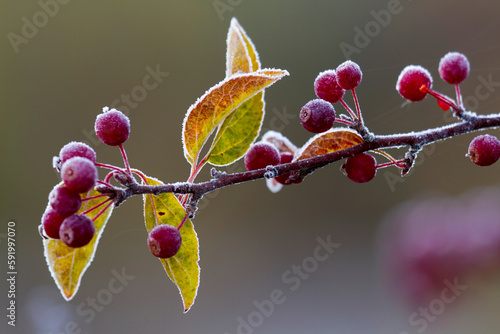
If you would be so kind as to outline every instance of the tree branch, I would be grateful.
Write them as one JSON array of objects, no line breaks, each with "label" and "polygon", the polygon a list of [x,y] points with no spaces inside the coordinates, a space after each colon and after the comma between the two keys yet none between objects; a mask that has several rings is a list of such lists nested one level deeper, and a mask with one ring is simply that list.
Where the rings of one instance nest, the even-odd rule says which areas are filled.
[{"label": "tree branch", "polygon": [[[252,171],[229,174],[216,171],[211,174],[214,178],[209,181],[197,183],[184,182],[161,185],[147,185],[129,181],[124,188],[114,188],[115,205],[119,205],[129,197],[142,194],[153,194],[157,195],[161,193],[192,194],[191,201],[195,203],[206,193],[228,186],[271,176],[273,177],[292,172],[291,180],[303,178],[317,169],[339,160],[364,152],[371,150],[385,148],[410,147],[405,160],[407,165],[402,171],[402,175],[406,174],[412,166],[418,152],[423,146],[459,135],[481,130],[500,127],[500,114],[495,114],[478,116],[473,113],[467,113],[467,120],[436,128],[415,132],[387,135],[375,135],[365,136],[366,140],[361,144],[327,154],[311,158]],[[365,127],[363,133],[369,133]],[[111,192],[108,187],[105,192]]]}]

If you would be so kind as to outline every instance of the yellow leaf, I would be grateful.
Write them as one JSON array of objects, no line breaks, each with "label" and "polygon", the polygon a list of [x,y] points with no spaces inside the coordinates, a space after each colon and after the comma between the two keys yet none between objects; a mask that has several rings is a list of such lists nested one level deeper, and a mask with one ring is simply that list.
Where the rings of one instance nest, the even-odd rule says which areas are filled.
[{"label": "yellow leaf", "polygon": [[[103,214],[98,217],[94,222],[95,228],[95,234],[90,243],[85,246],[78,248],[67,247],[60,239],[44,239],[43,243],[45,257],[51,274],[57,286],[66,300],[72,300],[78,289],[83,275],[92,261],[97,249],[97,245],[107,222],[112,212],[114,205],[110,205]],[[82,206],[77,213],[81,213],[107,200],[109,198],[105,196],[82,202]],[[106,204],[86,214],[89,218],[93,219],[104,208]],[[90,197],[100,195],[98,191],[92,190],[85,194],[82,198]],[[60,187],[62,183],[55,186]]]},{"label": "yellow leaf", "polygon": [[[182,243],[181,247],[176,255],[167,259],[159,259],[165,269],[166,273],[179,290],[182,298],[185,312],[189,310],[193,304],[196,297],[199,285],[199,280],[200,268],[198,263],[199,259],[199,253],[198,238],[191,221],[188,218],[180,229],[182,239]],[[160,224],[166,224],[178,227],[185,217],[187,213],[173,193],[164,193],[156,196],[149,194],[143,195],[144,205],[145,224],[148,233],[156,226]],[[152,185],[159,185],[163,182],[146,176],[147,184]]]}]

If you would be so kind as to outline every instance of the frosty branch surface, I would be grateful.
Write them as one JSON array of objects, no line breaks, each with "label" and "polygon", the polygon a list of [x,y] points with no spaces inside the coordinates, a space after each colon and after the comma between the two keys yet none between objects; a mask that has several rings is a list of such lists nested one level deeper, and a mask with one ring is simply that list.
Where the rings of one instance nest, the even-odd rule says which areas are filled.
[{"label": "frosty branch surface", "polygon": [[445,139],[472,132],[491,128],[500,127],[500,114],[483,115],[477,116],[473,114],[467,120],[436,128],[415,132],[386,135],[374,135],[370,139],[358,145],[327,154],[311,158],[252,171],[229,174],[222,172],[214,171],[213,178],[209,181],[197,183],[183,182],[161,185],[146,185],[133,182],[124,188],[115,188],[117,204],[134,195],[147,194],[173,193],[178,194],[192,194],[194,200],[198,200],[205,194],[220,188],[266,177],[270,178],[295,171],[295,178],[302,178],[319,168],[339,160],[367,151],[384,148],[408,147],[409,150],[405,158],[406,167],[403,171],[403,175],[410,169],[418,152],[423,146]]}]

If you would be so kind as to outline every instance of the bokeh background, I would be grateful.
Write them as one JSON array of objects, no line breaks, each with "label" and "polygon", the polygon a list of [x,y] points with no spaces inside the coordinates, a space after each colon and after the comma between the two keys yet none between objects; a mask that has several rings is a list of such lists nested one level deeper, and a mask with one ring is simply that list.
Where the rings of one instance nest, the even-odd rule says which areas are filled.
[{"label": "bokeh background", "polygon": [[[416,310],[409,308],[385,285],[378,255],[380,230],[389,211],[413,197],[429,192],[455,196],[478,186],[498,186],[499,165],[480,169],[463,156],[473,135],[466,135],[428,147],[418,158],[418,167],[407,177],[399,179],[397,170],[384,169],[368,184],[354,184],[338,171],[340,162],[319,170],[300,185],[287,187],[277,194],[270,193],[262,180],[227,188],[204,199],[194,221],[201,245],[201,284],[195,305],[189,313],[183,314],[179,294],[147,247],[141,198],[131,198],[113,213],[92,263],[74,300],[65,303],[47,270],[37,227],[46,205],[48,193],[59,179],[50,162],[64,144],[72,140],[86,141],[94,147],[100,162],[122,164],[118,149],[99,144],[92,134],[94,119],[104,105],[127,106],[121,96],[134,94],[128,113],[132,123],[132,134],[125,146],[133,166],[166,182],[184,181],[190,169],[182,154],[181,125],[187,108],[210,87],[223,79],[225,72],[225,40],[231,17],[236,16],[257,47],[263,66],[286,69],[292,74],[267,90],[265,128],[281,131],[300,147],[310,136],[301,126],[297,115],[301,106],[314,97],[313,82],[318,72],[335,67],[347,58],[340,46],[348,44],[359,50],[347,56],[359,63],[364,73],[363,82],[357,90],[367,126],[376,134],[395,133],[440,126],[453,120],[429,98],[419,104],[405,104],[394,88],[399,71],[408,64],[425,65],[435,78],[434,88],[452,96],[453,89],[438,78],[437,68],[440,57],[450,50],[466,53],[472,66],[470,78],[461,85],[466,104],[480,113],[498,112],[500,105],[500,84],[484,87],[484,79],[500,83],[500,4],[496,1],[274,1],[254,0],[228,1],[45,1],[1,0],[0,5],[1,26],[0,67],[0,109],[1,191],[0,212],[2,268],[6,272],[6,223],[12,219],[17,225],[17,327],[7,326],[4,313],[7,306],[5,278],[1,280],[2,333],[315,333],[416,333],[419,328],[409,325],[409,316]],[[498,276],[474,285],[464,294],[460,304],[448,306],[443,316],[430,323],[425,332],[455,332],[498,333]],[[292,291],[281,275],[311,256],[320,239],[329,237],[341,246]],[[107,288],[115,270],[135,277],[105,305],[99,304],[93,319],[76,311],[79,306],[89,311],[89,302]],[[286,300],[251,330],[238,328],[238,318],[245,319],[258,309],[253,302],[267,300],[274,289],[283,290]],[[149,67],[165,73],[154,90],[140,90]],[[386,24],[377,23],[374,13],[396,7]],[[356,38],[358,30],[372,29],[365,43]],[[13,34],[25,39],[20,43],[12,43]],[[38,27],[30,31],[26,22],[37,23]],[[53,15],[42,14],[45,6]]]}]

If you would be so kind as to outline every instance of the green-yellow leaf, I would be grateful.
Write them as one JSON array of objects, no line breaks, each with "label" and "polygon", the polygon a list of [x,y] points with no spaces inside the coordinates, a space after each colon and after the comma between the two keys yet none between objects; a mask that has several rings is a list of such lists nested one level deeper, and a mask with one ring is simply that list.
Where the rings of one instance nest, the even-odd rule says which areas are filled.
[{"label": "green-yellow leaf", "polygon": [[187,160],[192,164],[197,164],[200,152],[209,136],[221,123],[225,118],[241,104],[275,82],[288,74],[288,72],[283,70],[269,69],[263,69],[252,73],[236,74],[223,80],[223,81],[211,88],[190,107],[184,120],[183,127],[183,136],[184,154]]},{"label": "green-yellow leaf", "polygon": [[[66,300],[71,300],[77,292],[84,273],[90,265],[96,252],[97,246],[105,226],[113,210],[113,205],[111,205],[94,221],[95,229],[95,234],[90,243],[83,247],[77,248],[73,248],[66,246],[60,239],[44,239],[43,243],[45,257],[51,274],[63,296]],[[82,208],[76,213],[81,213],[107,200],[109,198],[104,196],[97,198],[82,202]],[[103,204],[102,206],[86,214],[89,218],[93,219],[105,208],[107,204]],[[82,198],[95,196],[100,194],[98,191],[92,190],[85,194],[82,194]],[[62,185],[62,183],[55,186],[58,187]]]},{"label": "green-yellow leaf", "polygon": [[261,92],[244,102],[237,110],[225,119],[218,132],[214,141],[215,145],[210,151],[209,163],[216,166],[222,166],[230,164],[239,159],[247,152],[250,146],[255,140],[259,134],[264,114],[264,109],[263,92]]},{"label": "green-yellow leaf", "polygon": [[[264,116],[264,90],[249,99],[242,104],[226,118],[220,126],[210,149],[208,162],[213,165],[219,166],[231,164],[243,156],[254,141],[258,137]],[[228,77],[237,73],[248,73],[260,69],[260,64],[257,52],[252,42],[238,22],[235,18],[233,18],[229,30],[227,40],[226,67],[226,76]]]},{"label": "green-yellow leaf", "polygon": [[[198,263],[199,259],[199,253],[198,238],[191,221],[187,219],[184,224],[179,230],[182,237],[182,243],[181,247],[176,255],[167,259],[159,259],[164,267],[166,273],[179,290],[183,301],[184,308],[184,312],[188,311],[194,303],[199,285],[200,268]],[[145,223],[148,233],[156,226],[160,224],[166,224],[178,227],[185,217],[187,213],[173,193],[164,193],[156,196],[149,194],[143,195]],[[159,185],[163,182],[146,176],[147,184],[152,185]]]},{"label": "green-yellow leaf", "polygon": [[346,128],[335,128],[322,133],[318,134],[311,138],[295,155],[294,161],[302,160],[330,153],[351,147],[362,143],[363,141],[362,137],[354,131]]}]

